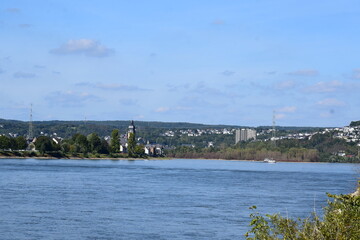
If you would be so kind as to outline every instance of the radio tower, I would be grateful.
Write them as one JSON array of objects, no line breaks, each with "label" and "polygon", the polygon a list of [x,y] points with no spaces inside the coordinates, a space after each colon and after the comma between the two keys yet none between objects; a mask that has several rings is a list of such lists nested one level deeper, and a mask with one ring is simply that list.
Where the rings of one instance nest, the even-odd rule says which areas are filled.
[{"label": "radio tower", "polygon": [[33,139],[33,129],[32,114],[32,105],[31,103],[30,114],[29,128],[28,133],[28,139],[31,140]]},{"label": "radio tower", "polygon": [[275,148],[276,146],[276,138],[275,140],[276,136],[275,121],[275,110],[273,110],[273,114],[272,125],[272,137]]}]

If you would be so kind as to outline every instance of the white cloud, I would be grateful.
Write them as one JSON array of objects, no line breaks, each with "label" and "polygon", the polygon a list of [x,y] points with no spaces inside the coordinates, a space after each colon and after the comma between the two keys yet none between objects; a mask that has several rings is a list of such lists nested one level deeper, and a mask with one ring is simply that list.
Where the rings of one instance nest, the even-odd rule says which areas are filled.
[{"label": "white cloud", "polygon": [[316,76],[318,75],[318,71],[313,69],[303,69],[299,70],[287,73],[290,75],[299,76]]},{"label": "white cloud", "polygon": [[77,86],[86,87],[90,87],[99,89],[103,90],[122,91],[151,91],[151,89],[146,89],[131,85],[126,85],[114,83],[98,83],[84,82],[80,82],[75,85]]},{"label": "white cloud", "polygon": [[233,71],[226,70],[221,73],[221,74],[225,76],[231,76],[235,74],[235,72]]},{"label": "white cloud", "polygon": [[297,107],[293,106],[290,106],[286,107],[280,108],[275,111],[279,112],[288,113],[292,113],[296,111],[297,109]]},{"label": "white cloud", "polygon": [[355,79],[360,79],[360,68],[356,69],[353,70],[352,78]]},{"label": "white cloud", "polygon": [[53,92],[46,96],[45,99],[49,104],[50,105],[60,105],[64,107],[80,107],[84,105],[85,103],[93,101],[99,101],[100,99],[96,96],[86,92],[81,92],[67,91],[63,92],[57,91],[58,92]]},{"label": "white cloud", "polygon": [[190,107],[179,106],[174,109],[176,110],[185,111],[192,110],[192,108]]},{"label": "white cloud", "polygon": [[77,39],[73,40],[70,40],[66,43],[57,48],[51,50],[50,53],[55,54],[63,55],[76,54],[82,54],[86,56],[93,57],[105,57],[109,56],[114,53],[114,50],[112,49],[107,48],[106,46],[102,45],[97,41],[90,39]]},{"label": "white cloud", "polygon": [[160,107],[156,109],[155,108],[155,112],[159,112],[159,113],[163,112],[167,112],[171,109],[167,107]]},{"label": "white cloud", "polygon": [[334,98],[326,98],[328,99],[324,99],[317,102],[317,105],[326,106],[344,106],[345,104],[344,102]]},{"label": "white cloud", "polygon": [[281,90],[290,89],[296,86],[296,83],[295,82],[291,80],[289,80],[285,81],[279,82],[275,84],[275,89]]},{"label": "white cloud", "polygon": [[312,92],[324,93],[329,92],[333,92],[337,90],[344,85],[343,84],[343,83],[339,81],[333,80],[335,81],[325,82],[319,82],[307,88],[306,90]]},{"label": "white cloud", "polygon": [[282,119],[286,117],[286,115],[282,113],[279,113],[275,114],[275,119],[278,119],[276,120],[281,119]]},{"label": "white cloud", "polygon": [[288,116],[284,113],[294,113],[297,109],[297,107],[293,106],[286,106],[288,107],[284,107],[276,109],[276,114],[274,116],[276,120],[283,119]]},{"label": "white cloud", "polygon": [[94,87],[97,88],[105,90],[116,90],[133,91],[148,91],[148,89],[141,88],[136,86],[129,85],[117,84],[107,84],[97,83],[99,84],[95,84]]},{"label": "white cloud", "polygon": [[193,109],[192,107],[181,106],[177,106],[175,107],[170,108],[168,107],[160,107],[155,110],[155,112],[161,113],[164,112],[178,112],[189,111]]}]

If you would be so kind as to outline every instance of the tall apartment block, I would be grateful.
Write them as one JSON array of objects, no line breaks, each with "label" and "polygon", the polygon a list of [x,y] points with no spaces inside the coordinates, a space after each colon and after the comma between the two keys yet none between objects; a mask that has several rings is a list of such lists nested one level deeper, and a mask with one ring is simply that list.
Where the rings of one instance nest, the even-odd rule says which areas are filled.
[{"label": "tall apartment block", "polygon": [[246,141],[252,139],[256,139],[256,130],[252,129],[237,129],[235,132],[235,144],[236,144],[241,141]]}]

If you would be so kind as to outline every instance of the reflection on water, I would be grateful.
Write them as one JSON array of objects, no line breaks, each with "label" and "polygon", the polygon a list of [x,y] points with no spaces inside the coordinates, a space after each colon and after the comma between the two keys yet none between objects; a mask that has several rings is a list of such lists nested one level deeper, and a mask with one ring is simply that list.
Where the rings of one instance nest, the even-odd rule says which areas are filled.
[{"label": "reflection on water", "polygon": [[260,212],[269,213],[280,212],[296,217],[307,217],[314,208],[319,212],[326,202],[325,192],[337,194],[351,192],[355,189],[359,166],[354,164],[286,163],[269,164],[258,162],[202,160],[113,161],[109,160],[27,160],[1,159],[0,164],[0,225],[1,239],[241,239],[248,226],[249,206],[257,205]]}]

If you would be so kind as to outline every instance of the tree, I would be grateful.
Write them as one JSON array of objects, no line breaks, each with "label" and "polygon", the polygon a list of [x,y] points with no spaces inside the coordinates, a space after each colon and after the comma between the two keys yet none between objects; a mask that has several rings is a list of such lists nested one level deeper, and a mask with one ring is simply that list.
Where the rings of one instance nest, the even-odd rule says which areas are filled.
[{"label": "tree", "polygon": [[109,154],[109,147],[108,142],[104,139],[102,139],[101,142],[101,147],[99,151],[100,154]]},{"label": "tree", "polygon": [[46,136],[41,136],[37,138],[35,144],[36,149],[42,154],[46,153],[44,152],[52,151],[53,149],[52,142],[51,138],[50,138]]},{"label": "tree", "polygon": [[61,145],[61,150],[63,153],[67,153],[70,152],[71,148],[71,145],[67,142],[62,142]]},{"label": "tree", "polygon": [[11,144],[10,139],[6,136],[0,136],[0,149],[7,149],[11,148]]},{"label": "tree", "polygon": [[135,148],[135,153],[136,157],[143,157],[145,156],[145,152],[144,145],[136,145]]},{"label": "tree", "polygon": [[27,143],[26,139],[22,136],[19,136],[15,138],[16,144],[16,149],[20,150],[28,148],[27,147]]},{"label": "tree", "polygon": [[75,137],[75,145],[79,146],[78,147],[78,152],[84,153],[88,153],[89,149],[89,143],[87,139],[84,135],[80,134],[75,134],[73,138]]},{"label": "tree", "polygon": [[101,140],[97,134],[95,133],[91,133],[93,134],[88,135],[87,139],[89,144],[90,151],[94,153],[99,153],[100,150],[102,146],[101,145]]},{"label": "tree", "polygon": [[129,157],[136,157],[136,144],[135,135],[132,133],[129,134],[128,143],[128,153]]},{"label": "tree", "polygon": [[120,142],[119,131],[118,129],[114,129],[111,134],[111,136],[110,149],[112,153],[116,153],[120,151]]}]

